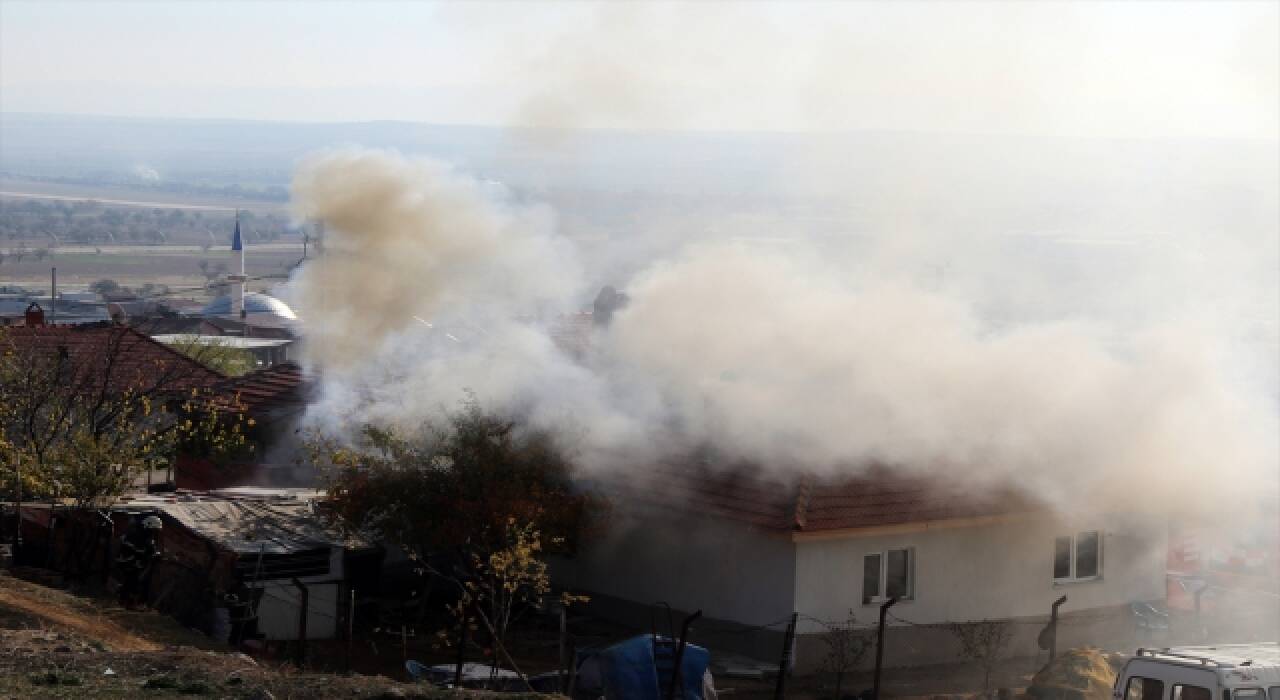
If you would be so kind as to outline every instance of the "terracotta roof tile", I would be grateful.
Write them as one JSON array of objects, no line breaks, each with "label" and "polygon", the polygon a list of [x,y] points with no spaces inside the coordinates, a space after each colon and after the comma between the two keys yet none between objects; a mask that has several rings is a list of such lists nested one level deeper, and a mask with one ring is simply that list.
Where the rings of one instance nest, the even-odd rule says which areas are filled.
[{"label": "terracotta roof tile", "polygon": [[663,463],[625,476],[612,476],[603,482],[603,490],[616,500],[715,516],[770,530],[813,532],[852,529],[1029,512],[1040,507],[1033,500],[1011,488],[978,488],[940,477],[903,476],[880,467],[855,477],[837,479],[806,476],[778,477],[756,467],[740,465],[729,468],[716,468],[692,461],[686,464]]},{"label": "terracotta roof tile", "polygon": [[129,327],[106,323],[95,324],[15,327],[0,330],[0,349],[12,348],[18,353],[42,353],[52,357],[63,352],[74,364],[78,381],[104,381],[114,388],[132,388],[141,390],[168,389],[181,390],[208,387],[225,380],[225,376]]},{"label": "terracotta roof tile", "polygon": [[895,475],[884,469],[876,469],[862,476],[836,481],[827,480],[816,484],[807,505],[803,531],[816,531],[879,526],[1017,513],[1037,509],[1037,503],[1010,487],[978,488],[959,480],[936,476],[924,477]]},{"label": "terracotta roof tile", "polygon": [[280,409],[299,409],[305,406],[311,385],[308,378],[299,365],[291,362],[286,362],[224,381],[215,390],[219,395],[228,398],[237,397],[244,410],[253,413],[265,413]]},{"label": "terracotta roof tile", "polygon": [[671,464],[658,464],[639,473],[622,476],[612,476],[598,483],[609,496],[624,504],[629,501],[680,512],[692,512],[719,517],[767,529],[788,530],[790,526],[794,489],[780,481],[771,481],[748,475],[743,471],[710,472],[705,467]]}]

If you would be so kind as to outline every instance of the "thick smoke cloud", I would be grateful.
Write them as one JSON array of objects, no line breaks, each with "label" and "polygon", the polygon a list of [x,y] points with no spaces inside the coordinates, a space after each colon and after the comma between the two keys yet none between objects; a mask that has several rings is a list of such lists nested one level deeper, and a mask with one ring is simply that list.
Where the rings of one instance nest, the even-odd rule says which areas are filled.
[{"label": "thick smoke cloud", "polygon": [[853,474],[875,463],[914,473],[945,473],[976,484],[1015,484],[1066,510],[1151,507],[1192,509],[1240,496],[1268,477],[1276,459],[1273,397],[1238,372],[1241,354],[1213,326],[1184,315],[1136,325],[1077,319],[994,324],[969,300],[922,282],[901,261],[901,247],[855,269],[804,246],[694,241],[646,264],[625,286],[631,302],[590,334],[589,351],[571,356],[552,336],[567,334],[563,315],[582,307],[594,290],[547,210],[518,202],[503,188],[468,178],[438,163],[367,151],[338,151],[304,163],[294,185],[296,212],[327,226],[326,255],[299,271],[294,292],[307,325],[310,360],[324,381],[324,396],[311,418],[334,428],[370,419],[411,427],[451,407],[469,390],[484,405],[558,431],[586,469],[626,468],[642,475],[645,464],[696,445],[778,471]]},{"label": "thick smoke cloud", "polygon": [[618,368],[654,384],[682,425],[734,456],[829,473],[883,462],[905,471],[947,473],[973,483],[1015,483],[1059,506],[1077,510],[1086,504],[1114,506],[1119,499],[1138,498],[1164,504],[1187,501],[1186,485],[1224,474],[1262,476],[1275,457],[1269,441],[1275,427],[1266,408],[1229,382],[1229,355],[1194,323],[1127,330],[1085,321],[1031,322],[997,329],[977,318],[969,305],[899,280],[874,278],[852,283],[828,266],[740,248],[703,248],[642,275],[631,288],[635,299],[609,332],[605,351]]},{"label": "thick smoke cloud", "polygon": [[317,321],[308,331],[313,360],[323,368],[341,371],[362,362],[416,317],[432,318],[464,305],[473,312],[490,308],[527,311],[547,300],[561,300],[577,291],[572,249],[551,234],[554,224],[549,209],[515,203],[502,186],[453,173],[445,164],[429,160],[411,160],[380,151],[344,150],[317,155],[301,165],[293,185],[294,211],[299,218],[320,221],[333,232],[323,240],[327,254],[303,268],[295,281],[299,310]]}]

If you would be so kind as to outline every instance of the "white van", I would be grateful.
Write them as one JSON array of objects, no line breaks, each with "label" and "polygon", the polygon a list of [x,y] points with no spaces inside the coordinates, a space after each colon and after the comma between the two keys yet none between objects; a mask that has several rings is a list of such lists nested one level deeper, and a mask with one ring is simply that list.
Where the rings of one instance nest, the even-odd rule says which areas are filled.
[{"label": "white van", "polygon": [[1113,691],[1113,700],[1280,700],[1280,643],[1259,643],[1155,649],[1139,649],[1118,675]]}]

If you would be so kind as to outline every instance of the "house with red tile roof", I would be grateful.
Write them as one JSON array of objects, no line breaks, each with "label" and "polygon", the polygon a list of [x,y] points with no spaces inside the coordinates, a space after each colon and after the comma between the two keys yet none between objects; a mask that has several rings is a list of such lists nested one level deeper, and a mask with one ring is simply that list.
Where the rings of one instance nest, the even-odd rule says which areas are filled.
[{"label": "house with red tile roof", "polygon": [[219,411],[235,410],[246,416],[246,435],[256,446],[252,459],[226,464],[216,464],[207,459],[190,456],[179,457],[175,480],[177,488],[199,490],[249,486],[293,487],[313,485],[314,475],[309,468],[296,463],[295,424],[305,411],[312,389],[312,383],[302,367],[292,362],[284,362],[237,377],[227,378],[211,388],[209,399]]},{"label": "house with red tile roof", "polygon": [[885,658],[890,667],[955,662],[958,648],[948,624],[991,619],[1008,621],[1012,637],[1006,655],[1036,657],[1053,602],[1066,595],[1057,629],[1058,648],[1082,644],[1133,644],[1136,631],[1131,603],[1164,599],[1167,530],[1163,521],[1129,513],[1088,520],[1064,516],[1014,488],[975,485],[953,475],[914,475],[877,467],[838,477],[765,470],[753,466],[665,463],[624,476],[610,474],[593,485],[610,497],[614,511],[605,535],[572,558],[556,563],[558,582],[591,593],[594,611],[644,628],[667,616],[659,601],[681,612],[702,611],[707,619],[697,625],[698,643],[776,660],[787,621],[797,614],[797,668],[815,670],[825,654],[824,623],[844,622],[850,613],[871,632],[887,599],[900,599],[888,612]]},{"label": "house with red tile roof", "polygon": [[72,381],[114,388],[130,388],[143,393],[158,391],[183,391],[195,388],[208,388],[227,380],[224,375],[177,351],[129,327],[108,322],[74,325],[30,325],[6,328],[0,336],[0,351],[43,354],[65,357],[76,371]]},{"label": "house with red tile roof", "polygon": [[[0,331],[0,352],[34,353],[65,357],[73,371],[66,380],[88,392],[129,388],[146,396],[178,395],[197,405],[204,404],[225,414],[244,414],[247,438],[255,447],[231,463],[216,463],[203,455],[179,454],[172,473],[176,487],[197,490],[249,485],[266,486],[311,486],[312,476],[292,463],[281,446],[292,438],[294,421],[305,409],[310,384],[299,365],[287,362],[238,377],[228,377],[131,327],[111,322],[75,325],[34,325],[6,328]],[[193,398],[189,391],[199,389],[199,396]]]}]

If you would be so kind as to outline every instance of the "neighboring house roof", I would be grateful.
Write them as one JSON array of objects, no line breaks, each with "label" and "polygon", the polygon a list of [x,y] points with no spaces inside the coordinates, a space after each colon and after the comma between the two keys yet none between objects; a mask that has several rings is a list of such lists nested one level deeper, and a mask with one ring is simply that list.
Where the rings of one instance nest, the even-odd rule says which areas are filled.
[{"label": "neighboring house roof", "polygon": [[179,501],[145,498],[117,505],[116,510],[154,509],[160,511],[187,529],[227,550],[240,554],[290,554],[334,546],[361,548],[370,546],[368,542],[345,534],[325,521],[314,509],[311,502],[293,497],[272,497],[265,489],[258,493],[236,493],[245,489],[229,489]]},{"label": "neighboring house roof", "polygon": [[275,554],[287,554],[332,546],[345,546],[346,540],[337,531],[327,528],[313,512],[308,504],[297,504],[227,501],[196,502],[160,504],[157,508],[190,530],[233,552],[245,554],[261,552]]},{"label": "neighboring house roof", "polygon": [[174,314],[156,314],[132,320],[130,326],[149,336],[198,332],[202,319]]},{"label": "neighboring house roof", "polygon": [[86,303],[60,298],[54,303],[48,296],[40,297],[0,298],[0,318],[24,319],[26,311],[31,302],[35,301],[41,306],[47,320],[65,324],[98,322],[109,320],[106,304]]},{"label": "neighboring house roof", "polygon": [[562,315],[549,324],[547,331],[551,339],[560,350],[573,356],[583,356],[590,348],[592,331],[595,327],[594,313],[588,311]]},{"label": "neighboring house roof", "polygon": [[246,411],[254,413],[267,413],[282,409],[304,409],[310,392],[311,384],[300,366],[292,362],[283,362],[268,368],[251,372],[239,377],[230,378],[219,385],[215,390],[216,394],[230,398],[238,397],[239,403]]},{"label": "neighboring house roof", "polygon": [[180,390],[208,387],[224,381],[225,376],[129,327],[108,323],[70,325],[11,327],[0,333],[0,349],[10,345],[19,353],[45,353],[51,356],[63,353],[75,364],[80,379],[106,383],[113,388],[131,388],[145,391],[160,390]]},{"label": "neighboring house roof", "polygon": [[147,300],[130,299],[118,301],[112,300],[108,301],[107,305],[107,314],[113,318],[120,314],[125,318],[130,318],[155,313],[158,307],[157,301]]},{"label": "neighboring house roof", "polygon": [[978,488],[941,477],[902,476],[880,466],[852,478],[816,477],[808,474],[787,478],[747,465],[714,468],[667,463],[653,466],[643,478],[612,476],[595,484],[616,500],[638,502],[648,506],[709,515],[779,532],[816,533],[1006,515],[1036,511],[1041,507],[1033,500],[1011,488]]},{"label": "neighboring house roof", "polygon": [[288,340],[295,338],[287,323],[272,317],[251,317],[249,323],[235,319],[215,316],[205,317],[154,314],[131,320],[130,325],[149,335],[191,334],[256,337]]}]

